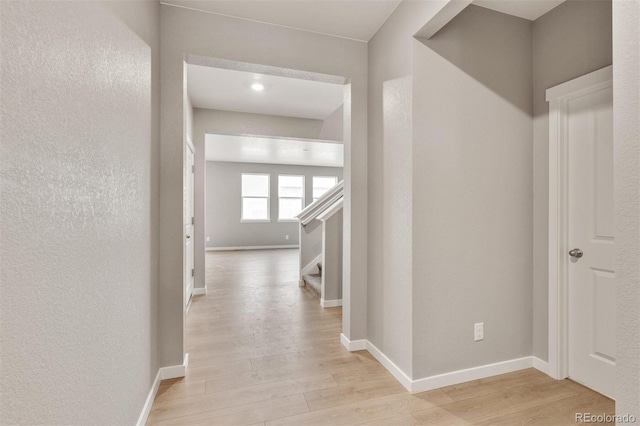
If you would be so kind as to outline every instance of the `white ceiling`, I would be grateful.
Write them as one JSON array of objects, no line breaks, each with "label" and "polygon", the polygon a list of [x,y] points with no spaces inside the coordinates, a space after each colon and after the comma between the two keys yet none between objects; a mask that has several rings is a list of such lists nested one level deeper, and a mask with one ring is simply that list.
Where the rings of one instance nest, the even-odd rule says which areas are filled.
[{"label": "white ceiling", "polygon": [[207,161],[243,162],[258,163],[300,165],[334,167],[343,167],[344,146],[338,143],[322,142],[281,138],[272,138],[249,136],[206,134],[205,139],[205,155]]},{"label": "white ceiling", "polygon": [[[343,85],[269,75],[188,64],[187,72],[188,95],[194,107],[201,108],[305,118],[324,120],[343,103]],[[260,92],[251,89],[251,84],[258,82],[264,85],[264,90]]]},{"label": "white ceiling", "polygon": [[162,0],[162,3],[262,22],[367,42],[371,38],[400,2],[399,0],[257,0]]},{"label": "white ceiling", "polygon": [[503,13],[519,17],[533,21],[564,2],[566,0],[474,0],[473,4]]}]

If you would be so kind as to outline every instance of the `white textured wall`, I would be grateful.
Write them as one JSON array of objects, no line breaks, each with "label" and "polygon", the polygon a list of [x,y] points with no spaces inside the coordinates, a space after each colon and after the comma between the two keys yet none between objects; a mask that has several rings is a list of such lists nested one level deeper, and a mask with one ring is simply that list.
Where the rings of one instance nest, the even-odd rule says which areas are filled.
[{"label": "white textured wall", "polygon": [[1,87],[2,137],[1,169],[2,184],[0,333],[1,339],[0,424],[133,424],[137,420],[157,370],[156,345],[157,213],[158,191],[158,85],[159,5],[154,2],[1,2]]},{"label": "white textured wall", "polygon": [[[182,279],[182,213],[183,119],[183,63],[185,54],[232,60],[346,77],[351,79],[353,109],[351,139],[345,143],[345,190],[347,197],[344,217],[357,219],[345,221],[345,237],[352,243],[345,242],[345,251],[348,262],[345,267],[354,285],[346,280],[344,288],[357,300],[364,300],[366,296],[366,254],[367,250],[366,217],[367,199],[366,160],[367,142],[366,131],[367,47],[364,43],[323,35],[165,5],[161,5],[162,53],[161,57],[162,103],[161,169],[163,180],[161,203],[161,240],[160,263],[159,326],[162,330],[160,348],[162,366],[182,363],[183,338],[181,297]],[[353,338],[365,338],[365,303],[357,302],[351,311],[348,306],[343,309],[343,322],[349,326],[345,333]],[[196,172],[205,166],[204,161],[196,160]]]},{"label": "white textured wall", "polygon": [[533,106],[534,110],[533,139],[533,315],[533,354],[543,360],[548,360],[548,217],[549,133],[548,104],[546,100],[546,89],[604,67],[611,64],[611,0],[595,0],[589,1],[569,0],[534,21],[533,28]]},{"label": "white textured wall", "polygon": [[[432,38],[414,44],[413,105],[413,263],[414,378],[419,378],[531,355],[532,314],[532,25],[530,21],[470,5]],[[485,338],[483,342],[473,342],[473,327],[476,322],[484,322]]]},{"label": "white textured wall", "polygon": [[616,0],[613,4],[613,68],[614,90],[614,127],[615,189],[617,314],[617,345],[616,410],[617,414],[633,414],[640,420],[640,0]]}]

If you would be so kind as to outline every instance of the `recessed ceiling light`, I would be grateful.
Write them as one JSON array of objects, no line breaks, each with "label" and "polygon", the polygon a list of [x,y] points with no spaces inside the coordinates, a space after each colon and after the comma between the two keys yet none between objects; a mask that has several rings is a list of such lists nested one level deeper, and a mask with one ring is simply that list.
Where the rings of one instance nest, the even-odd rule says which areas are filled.
[{"label": "recessed ceiling light", "polygon": [[264,85],[260,83],[253,83],[251,86],[251,88],[255,91],[263,91],[264,89]]}]

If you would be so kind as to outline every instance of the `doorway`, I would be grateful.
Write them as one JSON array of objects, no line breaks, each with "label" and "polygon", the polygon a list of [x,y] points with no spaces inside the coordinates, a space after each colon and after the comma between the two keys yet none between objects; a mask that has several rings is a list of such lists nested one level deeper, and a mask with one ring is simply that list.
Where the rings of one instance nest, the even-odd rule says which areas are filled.
[{"label": "doorway", "polygon": [[551,375],[558,379],[570,378],[610,397],[615,393],[616,316],[614,261],[615,257],[613,184],[612,66],[610,66],[546,90],[550,106],[550,189],[549,212],[550,225],[549,244],[549,362]]}]

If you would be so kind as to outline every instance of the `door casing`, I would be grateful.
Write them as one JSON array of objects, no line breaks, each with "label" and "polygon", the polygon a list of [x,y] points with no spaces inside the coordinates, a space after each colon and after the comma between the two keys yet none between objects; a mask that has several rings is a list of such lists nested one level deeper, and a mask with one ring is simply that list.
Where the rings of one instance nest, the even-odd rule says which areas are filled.
[{"label": "door casing", "polygon": [[567,123],[569,100],[612,86],[613,82],[612,65],[550,88],[546,92],[546,99],[549,104],[549,225],[548,291],[548,374],[557,379],[564,379],[568,377],[568,328],[569,324],[568,273],[569,258],[566,254],[570,248],[568,244],[568,175],[569,169]]}]

